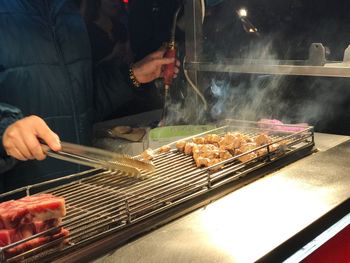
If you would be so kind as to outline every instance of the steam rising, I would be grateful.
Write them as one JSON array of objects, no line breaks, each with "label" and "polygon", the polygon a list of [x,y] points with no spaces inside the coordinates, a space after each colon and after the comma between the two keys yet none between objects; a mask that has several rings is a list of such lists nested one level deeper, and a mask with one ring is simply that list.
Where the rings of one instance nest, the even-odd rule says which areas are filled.
[{"label": "steam rising", "polygon": [[[205,93],[211,101],[208,112],[205,112],[201,103],[195,95],[193,91],[189,90],[185,100],[181,103],[171,104],[169,107],[168,124],[190,124],[203,123],[230,118],[256,121],[262,118],[278,119],[286,123],[301,123],[306,122],[317,127],[316,130],[328,132],[329,129],[336,128],[334,123],[347,104],[346,97],[350,95],[349,87],[346,87],[346,79],[289,76],[248,74],[244,75],[232,74],[228,77],[225,75],[212,73],[207,81]],[[259,54],[252,52],[248,56],[255,59],[259,55],[264,59],[273,59],[276,57],[271,54],[271,45],[268,44],[258,49],[255,46],[254,50],[260,50]]]},{"label": "steam rising", "polygon": [[[342,133],[345,124],[350,103],[350,80],[343,78],[311,77],[279,75],[239,74],[216,72],[201,72],[198,85],[209,101],[209,110],[205,112],[200,101],[189,87],[184,101],[169,105],[168,124],[187,124],[204,123],[229,118],[257,121],[262,118],[278,119],[286,123],[300,123],[305,122],[316,126],[316,131],[336,131],[336,133]],[[209,57],[208,61],[220,62],[224,59],[231,58],[243,58],[247,60],[243,63],[249,63],[253,60],[273,60],[289,58],[294,59],[293,55],[306,55],[302,60],[307,60],[307,51],[310,44],[301,37],[296,38],[296,42],[284,43],[284,39],[288,39],[288,36],[279,33],[256,36],[249,34],[244,39],[237,37],[239,29],[236,24],[230,25],[232,33],[227,39],[232,39],[231,43],[225,40],[224,36],[220,35],[220,30],[226,25],[220,24],[216,27],[212,27],[210,32],[214,32],[213,42],[207,43],[205,56]],[[320,38],[313,38],[312,42],[322,42],[322,39],[327,39],[327,28],[323,27],[324,32],[314,32]],[[232,18],[222,17],[228,21]],[[258,22],[256,27],[260,28]],[[293,48],[297,50],[292,53]],[[216,36],[216,29],[219,33]],[[322,28],[319,24],[317,28]]]}]

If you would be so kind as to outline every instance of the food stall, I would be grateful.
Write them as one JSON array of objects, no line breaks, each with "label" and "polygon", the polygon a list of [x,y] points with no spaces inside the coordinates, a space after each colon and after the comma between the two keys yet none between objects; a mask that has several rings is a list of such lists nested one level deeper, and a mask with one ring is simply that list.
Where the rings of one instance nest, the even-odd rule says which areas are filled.
[{"label": "food stall", "polygon": [[[227,134],[240,134],[248,141],[253,141],[262,134],[268,135],[270,139],[252,148],[235,154],[210,165],[198,165],[191,155],[179,149],[176,141],[166,142],[171,150],[164,152],[154,149],[153,163],[157,169],[153,172],[142,172],[140,177],[129,177],[117,172],[94,169],[20,189],[0,196],[29,195],[44,192],[65,198],[67,213],[61,224],[70,234],[18,253],[12,250],[25,242],[42,237],[40,233],[0,249],[1,262],[115,262],[235,262],[310,262],[314,259],[328,255],[334,260],[349,260],[350,186],[350,138],[343,130],[342,135],[325,133],[318,122],[316,126],[306,124],[290,125],[279,122],[249,121],[232,119],[232,100],[206,100],[204,87],[208,86],[211,91],[229,86],[241,80],[261,80],[267,88],[277,81],[273,76],[307,76],[307,81],[297,82],[303,84],[314,78],[327,78],[327,83],[339,83],[339,79],[346,81],[350,76],[350,71],[347,66],[348,50],[344,49],[344,61],[329,61],[326,57],[326,48],[320,43],[312,44],[308,50],[308,59],[302,60],[278,59],[269,57],[246,59],[238,58],[221,58],[209,56],[213,43],[205,43],[205,39],[210,39],[210,35],[203,35],[206,15],[213,16],[221,4],[213,5],[211,10],[205,10],[204,1],[189,0],[184,3],[184,14],[186,37],[184,67],[189,84],[188,101],[196,107],[190,109],[193,116],[198,117],[209,111],[212,118],[220,119],[210,129],[181,139],[187,143],[215,134],[221,138],[226,138]],[[264,32],[242,11],[237,10],[238,21],[246,33],[252,33],[254,39]],[[136,124],[142,128],[160,118],[162,112],[157,111],[130,117],[128,125]],[[256,120],[271,109],[275,110],[273,101],[267,101],[268,108],[253,108],[254,104],[267,98],[253,94],[257,99],[247,107],[254,109]],[[237,115],[245,119],[253,115],[245,110]],[[276,88],[263,93],[268,96],[276,93]],[[232,96],[236,97],[237,93],[226,93],[225,98]],[[222,105],[223,111],[212,111]],[[139,145],[144,150],[145,141]],[[217,75],[223,76],[218,82]]]}]

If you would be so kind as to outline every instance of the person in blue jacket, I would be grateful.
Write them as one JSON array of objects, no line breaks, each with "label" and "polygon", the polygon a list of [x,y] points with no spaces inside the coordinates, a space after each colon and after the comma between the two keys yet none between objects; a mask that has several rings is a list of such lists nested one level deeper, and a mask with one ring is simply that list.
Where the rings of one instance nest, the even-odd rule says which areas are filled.
[{"label": "person in blue jacket", "polygon": [[51,149],[56,151],[61,148],[59,140],[86,145],[91,143],[92,123],[96,117],[103,118],[121,102],[125,103],[130,86],[137,86],[141,83],[148,83],[161,76],[162,65],[171,63],[175,60],[163,58],[164,50],[159,50],[149,55],[129,68],[117,67],[109,69],[97,84],[93,86],[91,53],[88,34],[82,18],[79,13],[79,7],[75,0],[0,0],[0,148],[0,193],[25,185],[32,184],[80,171],[80,166],[48,158],[42,161],[15,162],[14,158],[20,160],[43,160],[45,156],[38,139],[43,139]]}]

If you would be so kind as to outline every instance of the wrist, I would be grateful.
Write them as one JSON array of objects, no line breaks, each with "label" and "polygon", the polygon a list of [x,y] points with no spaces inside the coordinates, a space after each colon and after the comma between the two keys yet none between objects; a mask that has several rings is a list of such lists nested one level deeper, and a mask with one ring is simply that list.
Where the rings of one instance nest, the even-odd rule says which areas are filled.
[{"label": "wrist", "polygon": [[135,75],[135,71],[133,66],[131,65],[129,69],[129,78],[131,82],[134,87],[139,88],[141,85],[141,83],[140,83]]}]

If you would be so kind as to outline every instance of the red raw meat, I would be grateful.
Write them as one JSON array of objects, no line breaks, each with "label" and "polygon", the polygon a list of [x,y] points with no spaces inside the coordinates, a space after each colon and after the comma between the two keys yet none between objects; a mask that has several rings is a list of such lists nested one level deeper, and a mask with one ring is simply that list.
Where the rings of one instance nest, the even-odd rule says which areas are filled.
[{"label": "red raw meat", "polygon": [[47,230],[54,227],[58,226],[62,221],[59,217],[58,219],[51,219],[44,221],[38,221],[31,224],[33,228],[35,233],[39,233]]},{"label": "red raw meat", "polygon": [[0,247],[3,247],[8,245],[12,243],[14,239],[15,240],[19,241],[19,237],[17,235],[17,231],[14,229],[10,229],[12,230],[0,230]]},{"label": "red raw meat", "polygon": [[51,219],[55,219],[63,217],[66,215],[65,202],[64,198],[60,197],[56,197],[50,194],[39,194],[41,195],[29,196],[25,197],[18,200],[13,200],[1,203],[0,206],[0,229],[16,229],[19,225],[24,224],[29,224],[38,221],[45,221]]},{"label": "red raw meat", "polygon": [[61,228],[59,232],[55,234],[51,235],[41,236],[43,237],[38,237],[23,243],[7,250],[5,252],[6,257],[14,256],[16,255],[35,248],[45,244],[63,237],[67,237],[69,235],[69,231],[67,229]]},{"label": "red raw meat", "polygon": [[[54,227],[58,226],[61,222],[61,220],[59,219],[49,219],[51,220],[44,221],[40,221],[30,224],[25,224],[21,225],[16,229],[4,229],[0,230],[0,247],[3,247],[31,236],[47,230]],[[51,235],[56,233],[60,231],[60,229],[58,229],[53,233],[48,233]]]},{"label": "red raw meat", "polygon": [[[64,198],[54,196],[50,194],[40,194],[38,195],[25,197],[18,200],[13,200],[1,203],[0,204],[0,247],[5,247],[9,245],[45,231],[58,226],[61,222],[61,218],[66,215],[65,202]],[[59,227],[39,237],[27,241],[14,247],[5,250],[5,256],[10,257],[31,249],[35,248],[44,244],[69,235],[69,231],[60,227]]]},{"label": "red raw meat", "polygon": [[292,132],[297,132],[305,130],[308,126],[308,124],[306,123],[301,123],[295,124],[292,126],[284,126],[284,123],[278,120],[274,119],[260,119],[258,123],[259,127],[267,129],[272,129],[277,131]]}]

